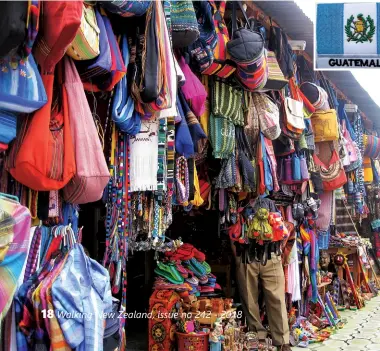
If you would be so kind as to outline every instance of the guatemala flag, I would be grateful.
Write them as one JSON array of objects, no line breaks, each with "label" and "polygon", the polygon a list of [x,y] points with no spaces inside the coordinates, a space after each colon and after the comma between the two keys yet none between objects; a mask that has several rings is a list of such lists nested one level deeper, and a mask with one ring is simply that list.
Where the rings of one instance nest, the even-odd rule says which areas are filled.
[{"label": "guatemala flag", "polygon": [[317,47],[317,55],[376,55],[380,54],[380,15],[380,3],[343,3],[341,4],[318,4],[317,9],[317,21],[316,25]]}]

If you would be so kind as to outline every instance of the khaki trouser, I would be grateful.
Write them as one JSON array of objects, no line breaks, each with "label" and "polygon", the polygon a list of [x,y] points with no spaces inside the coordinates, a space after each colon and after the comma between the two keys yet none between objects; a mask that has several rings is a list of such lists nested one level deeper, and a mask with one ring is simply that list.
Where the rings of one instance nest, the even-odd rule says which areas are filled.
[{"label": "khaki trouser", "polygon": [[285,299],[285,280],[282,265],[281,256],[272,255],[272,259],[268,261],[266,265],[262,267],[261,263],[255,261],[250,264],[242,264],[240,257],[236,257],[237,278],[242,305],[249,329],[257,332],[259,340],[267,338],[267,333],[261,322],[258,302],[259,292],[258,286],[260,278],[265,300],[267,314],[273,342],[273,345],[277,346],[289,344],[289,330]]}]

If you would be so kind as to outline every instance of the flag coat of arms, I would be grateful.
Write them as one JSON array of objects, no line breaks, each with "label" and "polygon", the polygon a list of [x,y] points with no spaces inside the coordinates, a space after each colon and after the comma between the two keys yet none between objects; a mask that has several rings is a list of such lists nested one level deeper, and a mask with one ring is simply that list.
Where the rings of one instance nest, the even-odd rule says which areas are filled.
[{"label": "flag coat of arms", "polygon": [[317,21],[316,25],[317,45],[317,51],[318,55],[380,55],[380,3],[342,3],[340,4],[318,4],[317,9]]}]

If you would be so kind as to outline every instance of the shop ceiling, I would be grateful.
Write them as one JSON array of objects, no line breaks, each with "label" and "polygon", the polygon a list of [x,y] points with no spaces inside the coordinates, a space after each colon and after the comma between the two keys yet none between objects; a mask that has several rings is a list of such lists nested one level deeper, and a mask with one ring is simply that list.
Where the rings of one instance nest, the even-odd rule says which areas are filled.
[{"label": "shop ceiling", "polygon": [[[244,1],[250,7],[257,7],[263,11],[265,15],[269,17],[283,29],[292,40],[306,40],[306,52],[312,60],[314,54],[313,23],[293,1],[280,1]],[[367,117],[373,121],[374,125],[374,129],[380,129],[380,108],[373,100],[367,92],[360,85],[350,71],[325,71],[324,74],[346,97],[359,107],[359,108]]]}]

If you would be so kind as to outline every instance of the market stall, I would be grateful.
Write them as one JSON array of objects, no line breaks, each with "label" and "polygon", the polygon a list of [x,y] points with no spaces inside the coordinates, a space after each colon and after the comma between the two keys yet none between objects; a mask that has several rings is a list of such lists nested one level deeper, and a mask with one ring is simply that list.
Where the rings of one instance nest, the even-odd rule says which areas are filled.
[{"label": "market stall", "polygon": [[324,341],[345,323],[339,311],[362,308],[380,289],[375,263],[380,254],[380,141],[368,117],[322,72],[314,72],[310,58],[277,23],[252,2],[226,1],[68,1],[44,2],[38,0],[1,3],[0,62],[0,349],[127,350],[130,342],[140,342],[127,333],[135,320],[148,350],[275,350]]}]

